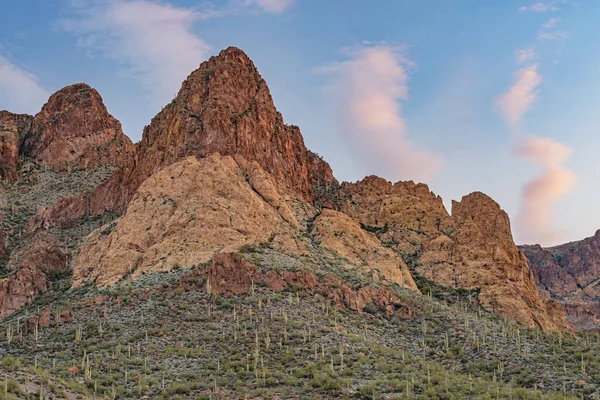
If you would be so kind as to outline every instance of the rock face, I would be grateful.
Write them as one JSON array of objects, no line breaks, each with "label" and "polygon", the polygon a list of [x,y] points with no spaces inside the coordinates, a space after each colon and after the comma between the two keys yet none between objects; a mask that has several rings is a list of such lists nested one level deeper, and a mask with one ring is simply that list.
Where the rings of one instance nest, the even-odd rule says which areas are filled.
[{"label": "rock face", "polygon": [[29,115],[21,114],[15,114],[5,111],[0,111],[0,179],[4,180],[13,181],[17,179],[17,165],[19,158],[19,150],[22,142],[26,134],[31,128],[33,117]]},{"label": "rock face", "polygon": [[[270,181],[264,179],[262,170],[255,164],[255,169],[248,179],[234,158],[214,154],[202,160],[189,157],[156,173],[142,184],[127,208],[126,214],[113,226],[95,231],[82,247],[73,267],[73,286],[79,286],[85,282],[93,281],[99,286],[109,286],[130,273],[133,278],[147,272],[170,270],[177,267],[189,267],[208,261],[215,253],[233,251],[245,244],[257,244],[276,236],[284,237],[282,244],[289,252],[299,251],[293,236],[296,222]],[[275,244],[279,243],[279,238],[275,238]]]},{"label": "rock face", "polygon": [[451,216],[444,209],[441,198],[430,192],[426,185],[403,182],[392,184],[378,177],[368,177],[356,184],[343,184],[341,190],[345,197],[342,210],[360,222],[367,229],[376,233],[380,240],[414,261],[414,268],[417,273],[446,286],[471,289],[480,288],[479,300],[486,309],[528,326],[538,326],[546,330],[570,329],[558,305],[544,303],[536,288],[533,275],[523,254],[518,250],[512,238],[509,217],[489,196],[476,192],[464,197],[461,202],[454,202]]},{"label": "rock face", "polygon": [[378,272],[387,279],[400,285],[418,291],[407,267],[401,257],[391,250],[384,247],[375,235],[362,229],[358,223],[347,215],[328,209],[324,209],[315,222],[315,238],[319,241],[321,246],[334,251],[339,255],[350,261],[350,265],[361,266]]},{"label": "rock face", "polygon": [[5,258],[6,258],[7,254],[7,252],[4,237],[4,233],[1,229],[0,232],[0,259]]},{"label": "rock face", "polygon": [[0,320],[26,304],[32,302],[35,297],[46,292],[51,288],[47,278],[52,275],[64,271],[67,267],[67,256],[57,248],[53,237],[48,235],[39,235],[17,255],[13,257],[17,262],[12,275],[7,278],[0,280]]},{"label": "rock face", "polygon": [[314,201],[313,186],[337,183],[328,164],[315,154],[307,150],[298,127],[284,124],[282,116],[276,109],[266,83],[246,54],[237,48],[231,47],[204,63],[186,79],[175,99],[162,110],[144,130],[142,140],[137,146],[138,153],[137,162],[117,171],[114,176],[91,195],[91,211],[95,214],[100,214],[107,210],[120,212],[129,201],[141,183],[155,172],[162,168],[189,156],[200,158],[216,153],[223,155],[239,155],[250,162],[256,162],[279,182],[287,186],[294,195],[309,203]]},{"label": "rock face", "polygon": [[79,83],[64,88],[53,94],[34,119],[28,132],[21,146],[21,152],[56,171],[64,171],[70,168],[92,168],[107,164],[123,165],[133,157],[134,147],[130,140],[123,134],[120,123],[109,114],[100,96],[96,90],[83,83]]},{"label": "rock face", "polygon": [[[210,265],[203,269],[197,269],[183,276],[180,280],[178,288],[180,291],[199,290],[210,290],[211,293],[223,296],[245,294],[250,292],[253,284],[261,283],[276,291],[282,291],[291,286],[299,289],[316,292],[323,296],[337,308],[345,307],[362,314],[367,304],[388,314],[399,313],[404,317],[411,317],[416,315],[417,311],[402,303],[390,288],[384,285],[378,287],[364,286],[354,291],[339,279],[331,275],[327,275],[320,280],[310,271],[303,271],[293,272],[287,271],[277,272],[272,270],[264,272],[259,270],[253,265],[244,260],[239,254],[227,253],[222,253],[214,256]],[[199,284],[204,280],[204,285]]]},{"label": "rock face", "polygon": [[[280,194],[277,189],[275,179],[256,162],[249,162],[239,155],[235,157],[213,154],[200,160],[190,157],[169,166],[154,174],[142,184],[127,207],[126,214],[114,225],[96,231],[88,237],[74,263],[73,286],[79,286],[86,282],[94,282],[98,286],[110,286],[126,276],[134,278],[148,272],[171,270],[177,266],[187,268],[206,262],[215,254],[236,251],[242,246],[269,242],[271,246],[287,254],[310,253],[313,244],[308,244],[305,224],[301,223],[288,203],[300,201]],[[403,260],[391,250],[385,248],[374,235],[361,229],[359,224],[344,214],[331,210],[325,210],[314,221],[314,237],[323,249],[329,249],[348,260],[347,267],[367,269],[401,286],[418,291]],[[245,274],[243,267],[236,273],[228,263],[222,262],[213,266],[234,274]]]},{"label": "rock face", "polygon": [[600,281],[600,229],[594,236],[581,241],[569,243],[549,248],[543,248],[539,245],[527,246],[521,246],[522,250],[527,257],[540,291],[547,292],[547,296],[557,300],[564,304],[567,310],[569,320],[582,329],[598,329],[600,325],[600,304],[597,300],[600,296],[600,289],[597,285]]}]

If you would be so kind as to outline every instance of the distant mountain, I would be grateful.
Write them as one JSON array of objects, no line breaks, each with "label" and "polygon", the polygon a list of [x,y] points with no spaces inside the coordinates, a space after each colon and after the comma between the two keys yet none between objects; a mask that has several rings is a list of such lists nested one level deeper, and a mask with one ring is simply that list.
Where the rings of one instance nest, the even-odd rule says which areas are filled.
[{"label": "distant mountain", "polygon": [[569,320],[582,329],[591,330],[600,330],[600,229],[592,237],[582,240],[544,249],[540,245],[519,246],[527,257],[535,277],[537,286],[546,298],[553,298],[559,301],[565,306]]}]

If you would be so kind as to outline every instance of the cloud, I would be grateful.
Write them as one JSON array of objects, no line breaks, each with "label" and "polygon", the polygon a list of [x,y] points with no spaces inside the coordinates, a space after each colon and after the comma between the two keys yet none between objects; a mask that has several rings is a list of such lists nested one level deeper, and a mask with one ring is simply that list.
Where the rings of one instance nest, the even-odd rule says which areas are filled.
[{"label": "cloud", "polygon": [[536,54],[535,51],[531,48],[525,48],[527,49],[522,49],[517,51],[516,58],[517,56],[517,61],[519,64],[523,64],[528,62],[531,61],[536,58]]},{"label": "cloud", "polygon": [[327,72],[331,79],[327,89],[335,103],[338,115],[339,129],[355,158],[367,168],[370,173],[376,173],[392,180],[409,179],[426,180],[434,175],[441,167],[442,161],[438,155],[415,148],[408,138],[406,124],[402,115],[401,102],[408,99],[408,77],[407,68],[412,64],[405,56],[402,48],[385,45],[366,45],[349,52],[347,61],[321,68],[321,72]]},{"label": "cloud", "polygon": [[496,100],[496,104],[506,124],[510,126],[516,126],[539,98],[537,88],[542,80],[538,72],[536,64],[519,69],[514,74],[514,81],[510,88]]},{"label": "cloud", "polygon": [[529,6],[523,6],[518,9],[521,12],[536,12],[540,13],[549,12],[555,12],[560,10],[561,6],[571,2],[571,0],[552,0],[550,1],[540,2],[536,2]]},{"label": "cloud", "polygon": [[17,113],[28,113],[33,114],[38,112],[49,97],[49,93],[40,85],[36,76],[18,67],[5,58],[0,55],[0,109],[4,108],[9,111]]},{"label": "cloud", "polygon": [[520,208],[517,215],[517,227],[521,242],[526,243],[539,243],[543,245],[551,245],[561,240],[561,232],[556,230],[553,226],[556,201],[567,194],[574,187],[576,180],[575,174],[564,166],[572,154],[572,149],[555,140],[547,138],[532,138],[516,147],[515,154],[543,167],[542,173],[529,182],[523,190]]},{"label": "cloud", "polygon": [[194,34],[192,27],[195,22],[214,16],[214,12],[210,11],[203,13],[150,0],[107,0],[90,2],[74,1],[74,10],[76,15],[59,23],[60,28],[77,36],[79,45],[90,51],[115,60],[123,66],[124,72],[138,80],[147,91],[151,93],[154,105],[162,105],[168,102],[178,90],[182,82],[188,74],[199,66],[200,62],[206,59],[209,47],[201,38]]},{"label": "cloud", "polygon": [[555,27],[558,21],[556,18],[552,18],[548,20],[548,21],[541,25],[542,29],[551,29]]},{"label": "cloud", "polygon": [[552,2],[545,3],[543,2],[537,2],[529,6],[523,6],[519,8],[519,11],[522,12],[532,11],[533,12],[540,12],[558,11],[559,9],[558,7],[554,5],[556,3]]},{"label": "cloud", "polygon": [[555,18],[551,18],[546,22],[542,24],[538,32],[537,37],[540,40],[544,40],[565,39],[570,36],[569,32],[564,30],[560,31],[555,30],[555,29],[559,20]]},{"label": "cloud", "polygon": [[295,0],[246,0],[244,4],[251,6],[256,6],[266,12],[271,13],[278,13],[278,14],[283,12],[295,2]]}]

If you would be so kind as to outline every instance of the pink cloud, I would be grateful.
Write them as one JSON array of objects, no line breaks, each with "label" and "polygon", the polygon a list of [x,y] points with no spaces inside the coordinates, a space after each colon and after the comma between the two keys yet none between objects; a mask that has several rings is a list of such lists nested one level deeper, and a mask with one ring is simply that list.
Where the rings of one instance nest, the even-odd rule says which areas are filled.
[{"label": "pink cloud", "polygon": [[433,176],[442,166],[442,159],[436,154],[416,148],[409,139],[405,120],[402,115],[401,102],[408,99],[408,76],[407,67],[412,64],[404,55],[401,48],[384,45],[367,45],[351,52],[349,60],[329,67],[325,70],[332,76],[332,81],[328,89],[333,96],[338,112],[339,127],[356,159],[363,163],[370,173],[380,174],[388,179],[395,180],[407,179],[426,180]]},{"label": "pink cloud", "polygon": [[537,70],[537,65],[534,64],[520,69],[514,73],[514,81],[507,91],[500,96],[496,101],[496,105],[507,125],[512,126],[517,125],[538,99],[537,87],[541,84],[542,79]]},{"label": "pink cloud", "polygon": [[555,206],[556,201],[567,194],[574,187],[576,180],[575,174],[564,166],[572,154],[572,149],[555,140],[547,138],[533,138],[516,147],[515,154],[543,167],[543,171],[526,185],[522,193],[521,205],[517,217],[517,228],[521,242],[526,243],[539,243],[543,245],[552,245],[561,240],[561,232],[554,228]]}]

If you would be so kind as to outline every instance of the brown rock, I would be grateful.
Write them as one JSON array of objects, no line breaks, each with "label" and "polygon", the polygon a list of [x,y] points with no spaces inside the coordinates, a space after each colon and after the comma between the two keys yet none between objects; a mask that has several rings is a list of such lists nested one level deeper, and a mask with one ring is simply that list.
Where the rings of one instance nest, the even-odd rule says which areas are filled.
[{"label": "brown rock", "polygon": [[256,273],[256,268],[252,265],[243,260],[239,254],[229,253],[221,253],[214,256],[212,260],[212,264],[208,267],[207,274],[211,289],[211,293],[215,293],[221,295],[228,293],[239,294],[248,293],[251,289]]},{"label": "brown rock", "polygon": [[520,246],[526,256],[536,279],[536,283],[541,291],[547,293],[547,297],[560,301],[566,308],[568,319],[579,328],[585,330],[597,330],[600,326],[600,303],[597,299],[600,295],[600,288],[598,288],[598,280],[600,276],[600,229],[594,236],[583,240],[543,249],[540,245],[526,246]]},{"label": "brown rock", "polygon": [[288,187],[293,195],[311,204],[314,199],[313,186],[335,182],[330,166],[319,157],[307,150],[298,127],[285,125],[282,116],[276,110],[267,85],[248,56],[239,49],[231,47],[204,63],[185,80],[176,98],[161,111],[144,130],[142,140],[137,146],[137,160],[116,171],[112,177],[91,194],[91,209],[94,214],[101,214],[106,211],[121,211],[133,196],[140,184],[155,172],[190,155],[201,158],[217,152],[223,155],[240,155],[250,163],[255,162],[281,185]]},{"label": "brown rock", "polygon": [[61,199],[53,206],[48,208],[44,207],[40,208],[37,213],[28,223],[28,230],[32,233],[39,229],[46,230],[52,227],[57,227],[61,229],[66,229],[71,228],[76,225],[78,221],[89,213],[89,199],[87,195],[79,195],[79,196]]},{"label": "brown rock", "polygon": [[221,295],[234,294],[245,294],[251,292],[253,283],[265,283],[271,290],[280,291],[292,285],[295,289],[311,292],[317,292],[325,297],[334,306],[338,308],[345,307],[358,313],[363,313],[367,304],[390,315],[399,311],[404,317],[413,317],[418,312],[406,304],[402,304],[399,299],[389,287],[385,286],[378,287],[364,286],[356,290],[351,289],[338,278],[332,275],[326,275],[320,282],[311,271],[282,271],[281,273],[271,270],[264,273],[257,270],[255,266],[243,260],[238,254],[226,253],[214,255],[212,264],[204,269],[200,270],[195,270],[181,277],[177,288],[182,291],[197,290],[205,290],[206,278],[210,283],[211,292]]},{"label": "brown rock", "polygon": [[[269,239],[274,232],[290,238],[286,246],[296,246],[293,237],[296,228],[281,216],[281,207],[277,208],[265,201],[246,179],[237,162],[231,157],[224,157],[214,154],[201,160],[191,157],[163,169],[144,182],[129,205],[125,216],[121,218],[111,232],[106,228],[100,229],[91,234],[82,246],[73,268],[73,286],[77,287],[85,282],[94,281],[99,286],[112,285],[129,273],[134,278],[146,272],[170,270],[176,266],[189,267],[208,261],[215,253],[233,251],[245,244],[254,245]],[[276,191],[267,179],[261,182],[260,193]]]},{"label": "brown rock", "polygon": [[48,288],[45,275],[40,269],[26,267],[18,270],[14,276],[0,280],[0,320],[21,308],[24,305],[30,303],[38,295],[46,292]]},{"label": "brown rock", "polygon": [[14,261],[14,274],[0,281],[0,319],[6,317],[26,304],[32,302],[35,297],[48,291],[51,285],[48,281],[48,276],[65,270],[67,258],[56,246],[51,235],[37,235],[31,242],[20,251],[12,255],[10,262]]},{"label": "brown rock", "polygon": [[48,166],[55,171],[64,171],[70,168],[92,168],[107,164],[124,165],[133,155],[135,149],[129,138],[123,134],[120,123],[109,114],[100,96],[96,90],[83,83],[79,83],[64,88],[52,95],[39,113],[35,116],[30,130],[26,136],[21,148],[23,153]]},{"label": "brown rock", "polygon": [[40,329],[50,326],[51,320],[51,312],[50,308],[45,308],[39,315],[35,315],[27,319],[25,326],[25,333],[35,331],[36,325]]},{"label": "brown rock", "polygon": [[5,111],[0,111],[0,180],[4,180],[13,181],[17,179],[17,165],[19,158],[19,150],[24,137],[30,129],[33,120],[33,116],[22,114],[15,114]]},{"label": "brown rock", "polygon": [[7,252],[4,237],[4,233],[1,229],[0,232],[0,259],[5,258],[6,258],[7,254]]},{"label": "brown rock", "polygon": [[328,209],[324,209],[315,222],[315,237],[322,247],[332,250],[340,256],[347,259],[354,266],[362,266],[379,272],[387,279],[402,286],[418,291],[407,267],[401,257],[389,249],[384,247],[375,235],[362,229],[358,223],[347,215]]}]

